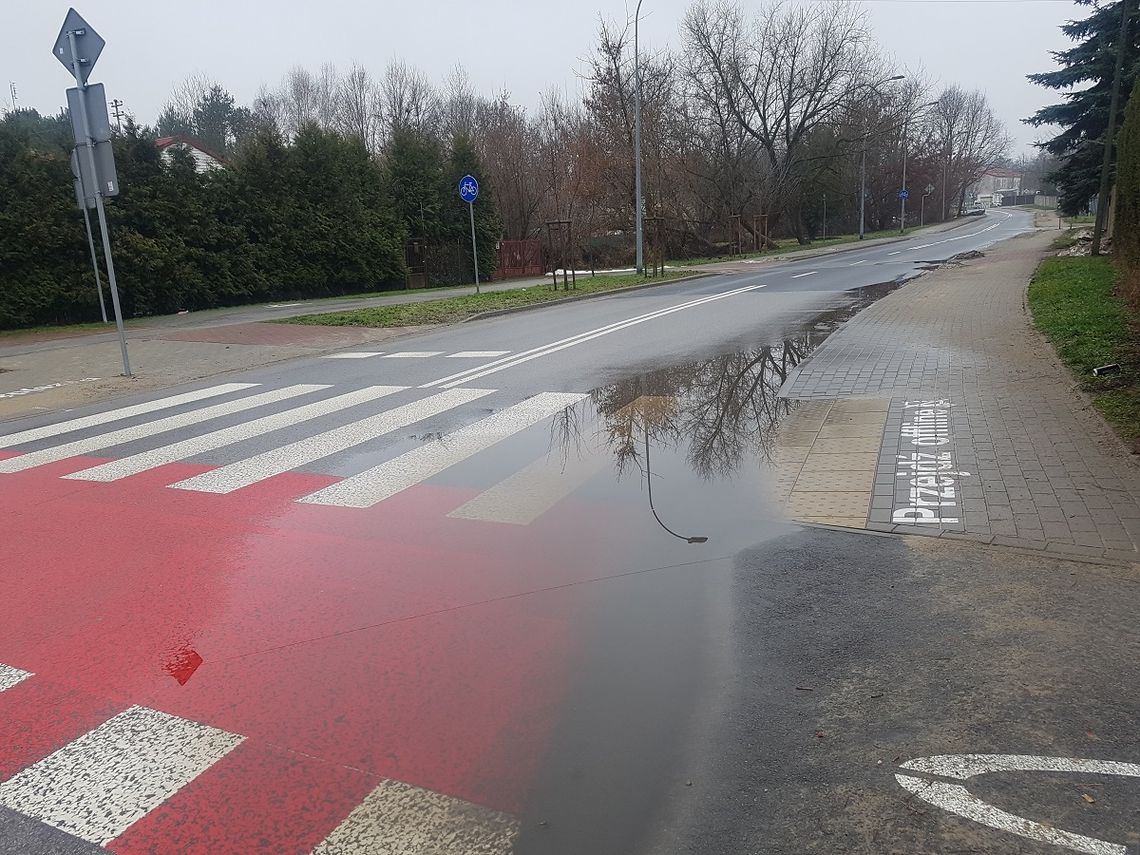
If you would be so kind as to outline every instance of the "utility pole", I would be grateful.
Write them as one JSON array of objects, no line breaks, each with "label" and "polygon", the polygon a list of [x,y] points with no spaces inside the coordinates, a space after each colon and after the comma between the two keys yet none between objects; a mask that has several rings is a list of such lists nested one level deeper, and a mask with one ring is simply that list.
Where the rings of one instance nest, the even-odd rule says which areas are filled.
[{"label": "utility pole", "polygon": [[10,81],[10,98],[13,112],[18,109],[18,94],[16,85],[14,81]]},{"label": "utility pole", "polygon": [[635,15],[635,120],[634,139],[635,155],[635,200],[636,270],[638,274],[644,274],[643,227],[643,211],[641,165],[641,79],[639,59],[639,24],[640,10],[643,0],[638,0]]},{"label": "utility pole", "polygon": [[120,135],[122,134],[122,119],[125,114],[122,109],[123,107],[123,102],[119,99],[114,99],[111,101],[112,115],[115,119],[117,124],[117,130]]},{"label": "utility pole", "polygon": [[859,223],[859,240],[863,240],[865,235],[865,218],[866,196],[866,157],[867,153],[866,146],[865,131],[864,134],[864,141],[861,155],[860,178],[860,200]]},{"label": "utility pole", "polygon": [[1104,140],[1104,151],[1098,196],[1098,202],[1091,251],[1092,255],[1097,256],[1101,254],[1101,245],[1110,203],[1110,177],[1117,116],[1119,105],[1126,43],[1129,35],[1129,20],[1131,12],[1131,0],[1121,0],[1121,19],[1108,120]]},{"label": "utility pole", "polygon": [[[862,141],[860,167],[860,183],[859,240],[863,240],[865,235],[866,180],[866,165],[868,129],[865,116],[862,131]],[[868,87],[877,94],[881,94],[876,87],[884,83],[904,80],[906,75],[895,75]]]},{"label": "utility pole", "polygon": [[900,234],[905,234],[906,222],[907,182],[907,134],[908,128],[906,123],[904,123],[902,137],[902,187],[900,193]]}]

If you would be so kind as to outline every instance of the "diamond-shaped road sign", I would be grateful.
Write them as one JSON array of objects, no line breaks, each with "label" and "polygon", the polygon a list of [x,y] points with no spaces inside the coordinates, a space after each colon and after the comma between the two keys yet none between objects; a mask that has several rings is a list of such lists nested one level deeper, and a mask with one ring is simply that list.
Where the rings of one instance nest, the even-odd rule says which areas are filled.
[{"label": "diamond-shaped road sign", "polygon": [[[105,40],[95,32],[75,9],[70,8],[53,49],[56,58],[74,75],[81,86],[85,84],[105,45]],[[76,50],[79,61],[78,75],[76,71],[69,36],[73,31],[76,35]]]}]

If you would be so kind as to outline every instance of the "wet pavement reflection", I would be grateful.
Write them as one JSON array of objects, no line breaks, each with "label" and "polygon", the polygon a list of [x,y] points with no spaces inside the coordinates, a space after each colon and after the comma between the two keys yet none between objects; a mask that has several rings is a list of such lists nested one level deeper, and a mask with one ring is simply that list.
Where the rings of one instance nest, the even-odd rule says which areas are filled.
[{"label": "wet pavement reflection", "polygon": [[816,320],[811,331],[770,344],[762,343],[710,358],[629,376],[595,390],[587,401],[565,412],[554,427],[551,452],[564,468],[585,455],[607,456],[610,475],[596,478],[578,499],[608,504],[610,539],[580,631],[583,640],[539,780],[529,796],[515,853],[631,853],[649,847],[657,818],[682,809],[687,783],[677,776],[700,758],[702,740],[714,731],[731,656],[732,574],[736,553],[790,530],[775,501],[771,473],[775,434],[796,405],[777,396],[790,371],[824,339],[835,320],[829,317]]}]

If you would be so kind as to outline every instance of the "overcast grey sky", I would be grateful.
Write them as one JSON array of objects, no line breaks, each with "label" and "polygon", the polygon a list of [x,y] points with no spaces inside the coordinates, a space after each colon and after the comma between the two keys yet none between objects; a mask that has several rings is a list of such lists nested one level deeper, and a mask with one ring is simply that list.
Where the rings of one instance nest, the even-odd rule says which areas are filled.
[{"label": "overcast grey sky", "polygon": [[[152,124],[174,84],[200,70],[223,82],[241,103],[250,101],[261,82],[276,83],[287,69],[298,64],[314,68],[327,61],[344,68],[357,61],[379,75],[392,57],[402,57],[439,80],[457,63],[464,65],[477,89],[488,94],[506,88],[517,102],[533,108],[541,92],[553,85],[575,92],[581,87],[577,75],[595,40],[599,15],[623,20],[634,4],[621,0],[535,0],[421,0],[414,2],[363,0],[191,0],[174,4],[142,0],[79,0],[78,10],[109,43],[91,80],[106,82],[109,98],[120,98],[139,121]],[[1048,52],[1068,45],[1057,26],[1088,13],[1068,0],[866,0],[865,5],[878,41],[903,67],[924,69],[932,80],[985,90],[1022,151],[1040,135],[1018,121],[1056,96],[1029,83],[1024,75],[1053,67]],[[20,104],[53,113],[61,106],[70,77],[50,52],[70,2],[63,0],[13,0],[0,19],[0,98],[7,106],[7,81],[17,83]],[[690,0],[643,0],[643,43],[650,49],[679,44],[679,22]],[[756,8],[760,0],[746,0],[747,7]]]}]

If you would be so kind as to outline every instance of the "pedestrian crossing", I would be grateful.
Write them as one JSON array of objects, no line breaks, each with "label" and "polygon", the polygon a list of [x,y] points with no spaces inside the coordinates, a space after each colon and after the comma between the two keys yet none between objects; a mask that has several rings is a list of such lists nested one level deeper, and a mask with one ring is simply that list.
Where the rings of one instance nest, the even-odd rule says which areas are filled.
[{"label": "pedestrian crossing", "polygon": [[[496,389],[458,387],[430,391],[401,386],[377,385],[341,391],[328,384],[297,384],[268,390],[250,382],[220,385],[1,435],[0,491],[6,476],[99,453],[106,460],[60,473],[58,477],[73,481],[113,484],[172,464],[208,458],[206,470],[186,478],[185,470],[172,476],[164,488],[207,494],[229,494],[349,452],[375,452],[384,438],[407,428],[459,423],[458,427],[405,452],[347,476],[315,492],[294,498],[303,505],[369,509],[470,459],[579,404],[588,396],[580,393],[542,392],[499,408],[474,408],[470,405],[502,396]],[[515,471],[452,516],[457,519],[528,524],[584,483],[602,467],[597,461],[563,474],[548,461],[524,458]]]},{"label": "pedestrian crossing", "polygon": [[[115,714],[43,757],[39,757],[0,782],[0,805],[113,852],[136,851],[134,830],[147,837],[146,820],[165,811],[177,811],[182,843],[197,835],[209,840],[220,802],[209,795],[220,784],[226,791],[225,806],[244,803],[264,812],[290,812],[304,792],[265,802],[250,797],[253,790],[296,784],[265,779],[256,752],[240,752],[245,736],[136,704]],[[320,794],[323,799],[336,801],[322,812],[323,825],[309,830],[311,855],[372,855],[376,853],[436,853],[440,855],[509,855],[520,826],[514,817],[455,797],[394,780],[375,778],[363,798],[339,790]],[[5,675],[20,675],[19,683],[36,675],[0,663],[0,693],[11,690],[18,684],[5,682]],[[291,816],[242,816],[245,821],[270,830]],[[212,775],[214,786],[198,790],[192,785]],[[259,851],[281,851],[264,837]],[[160,851],[176,851],[171,843]],[[145,851],[154,851],[152,837]]]}]

